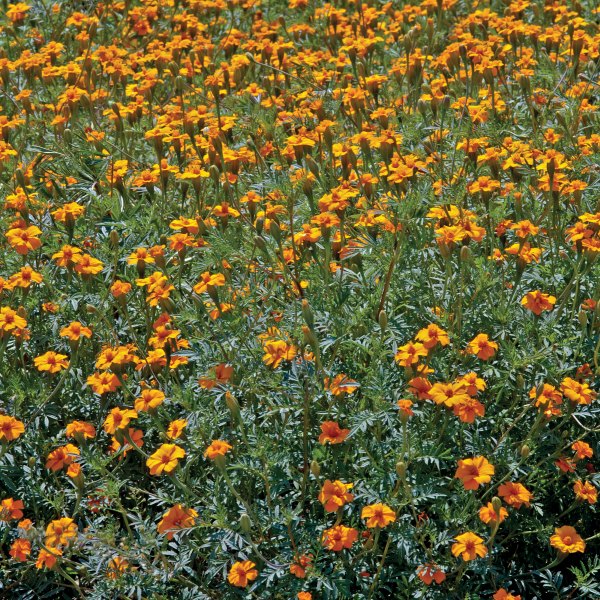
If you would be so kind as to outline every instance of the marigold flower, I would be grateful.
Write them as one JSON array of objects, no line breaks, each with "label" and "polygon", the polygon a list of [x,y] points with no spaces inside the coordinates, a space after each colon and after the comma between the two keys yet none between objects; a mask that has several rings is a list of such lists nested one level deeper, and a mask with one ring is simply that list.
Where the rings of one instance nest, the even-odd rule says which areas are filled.
[{"label": "marigold flower", "polygon": [[156,408],[162,404],[167,396],[160,390],[154,389],[144,389],[135,401],[134,405],[136,410],[142,412],[146,412]]},{"label": "marigold flower", "polygon": [[23,423],[14,417],[0,414],[0,441],[11,441],[16,439],[24,433],[25,429]]},{"label": "marigold flower", "polygon": [[396,362],[401,366],[408,367],[418,363],[421,357],[427,356],[428,352],[427,348],[420,342],[415,343],[409,342],[406,344],[399,347],[395,355]]},{"label": "marigold flower", "polygon": [[475,559],[478,557],[485,557],[488,552],[483,540],[473,532],[466,532],[456,537],[456,543],[454,543],[451,550],[454,557],[461,556],[464,561],[470,561]]},{"label": "marigold flower", "polygon": [[43,372],[47,372],[52,374],[57,373],[64,369],[68,368],[69,362],[66,355],[60,354],[53,351],[49,351],[44,354],[39,356],[34,359],[34,364],[39,371]]},{"label": "marigold flower", "polygon": [[77,525],[72,518],[65,517],[51,521],[47,527],[45,533],[45,545],[49,548],[55,548],[66,545],[77,536],[78,530]]},{"label": "marigold flower", "polygon": [[230,444],[225,441],[221,440],[213,440],[209,447],[205,451],[204,456],[214,461],[218,456],[224,456],[233,448]]},{"label": "marigold flower", "polygon": [[23,511],[24,505],[21,500],[15,500],[12,498],[5,498],[0,504],[0,521],[4,521],[7,522],[11,520],[15,520],[23,518]]},{"label": "marigold flower", "polygon": [[193,527],[195,523],[195,519],[198,515],[197,511],[191,508],[187,508],[180,504],[176,504],[166,512],[163,516],[157,527],[158,533],[166,533],[167,539],[171,540],[177,531]]},{"label": "marigold flower", "polygon": [[52,547],[42,548],[39,553],[36,563],[36,568],[39,569],[45,568],[52,569],[55,565],[58,557],[62,555],[62,550],[58,548]]},{"label": "marigold flower", "polygon": [[508,504],[513,508],[518,509],[524,505],[528,507],[533,496],[531,492],[521,484],[509,481],[499,486],[498,491],[499,496]]},{"label": "marigold flower", "polygon": [[95,373],[89,376],[86,381],[87,383],[97,395],[102,395],[109,392],[113,392],[122,385],[117,375],[109,372],[103,372],[99,373]]},{"label": "marigold flower", "polygon": [[521,600],[521,596],[519,595],[513,595],[503,588],[500,588],[493,596],[493,600]]},{"label": "marigold flower", "polygon": [[92,335],[91,329],[82,325],[79,321],[73,321],[68,326],[64,327],[60,330],[60,337],[66,337],[72,341],[77,341],[84,337],[89,339]]},{"label": "marigold flower", "polygon": [[479,510],[479,517],[482,522],[491,526],[495,526],[497,522],[502,523],[506,519],[508,515],[508,511],[504,507],[500,507],[500,509],[497,513],[491,501],[486,504],[488,505],[482,506]]},{"label": "marigold flower", "polygon": [[178,419],[170,422],[166,432],[169,439],[174,440],[180,438],[188,424],[187,420],[183,419]]},{"label": "marigold flower", "polygon": [[343,525],[337,525],[324,531],[322,535],[322,544],[326,549],[338,552],[345,548],[350,549],[355,541],[358,539],[358,531],[353,528],[347,527]]},{"label": "marigold flower", "polygon": [[373,528],[377,527],[381,528],[385,527],[396,520],[396,513],[387,505],[380,503],[376,503],[364,507],[361,512],[361,518],[367,519],[366,524],[367,528]]},{"label": "marigold flower", "polygon": [[262,360],[269,366],[276,368],[280,365],[283,360],[291,361],[295,357],[296,353],[296,348],[293,346],[282,340],[267,340],[264,344],[263,348],[265,353]]},{"label": "marigold flower", "polygon": [[594,504],[597,502],[598,492],[596,487],[592,483],[588,482],[584,482],[580,480],[577,480],[574,485],[574,492],[578,501],[586,501],[590,504]]},{"label": "marigold flower", "polygon": [[434,347],[438,344],[445,346],[449,344],[449,338],[447,332],[434,324],[429,324],[427,327],[420,330],[415,337],[417,341],[421,342],[426,349],[430,349]]},{"label": "marigold flower", "polygon": [[11,332],[17,329],[24,329],[27,325],[27,321],[15,311],[9,307],[0,307],[0,332]]},{"label": "marigold flower", "polygon": [[572,444],[571,448],[575,453],[576,459],[580,460],[586,458],[591,458],[594,454],[592,449],[590,445],[585,442],[581,441],[577,441]]},{"label": "marigold flower", "polygon": [[433,563],[428,563],[421,566],[417,569],[417,575],[422,582],[429,586],[434,582],[439,585],[446,579],[446,575],[444,571],[439,568],[438,566]]},{"label": "marigold flower", "polygon": [[334,444],[342,443],[346,438],[350,432],[350,430],[340,428],[337,422],[331,421],[326,421],[321,424],[321,433],[319,436],[319,442],[324,445],[327,443]]},{"label": "marigold flower", "polygon": [[243,588],[247,587],[248,583],[256,579],[258,575],[258,571],[255,569],[256,565],[254,562],[248,560],[241,562],[235,562],[231,567],[228,574],[228,579],[229,583],[237,587]]},{"label": "marigold flower", "polygon": [[312,555],[301,555],[295,557],[293,562],[290,566],[290,572],[297,577],[301,579],[305,578],[307,569],[311,567],[312,559]]},{"label": "marigold flower", "polygon": [[9,555],[17,562],[25,562],[31,553],[31,542],[27,539],[21,538],[17,538],[12,544],[9,551]]},{"label": "marigold flower", "polygon": [[67,444],[57,448],[48,454],[45,467],[53,471],[57,471],[73,463],[76,457],[80,456],[80,452],[78,448],[72,444]]},{"label": "marigold flower", "polygon": [[489,360],[495,354],[498,349],[498,344],[495,342],[490,340],[487,334],[481,334],[477,335],[467,346],[467,352],[476,356],[482,360]]},{"label": "marigold flower", "polygon": [[104,422],[103,427],[105,432],[111,435],[115,433],[119,429],[123,429],[127,427],[132,419],[138,418],[138,414],[135,410],[129,409],[121,409],[115,406],[109,413]]},{"label": "marigold flower", "polygon": [[532,311],[537,317],[544,311],[548,311],[552,310],[556,302],[556,297],[543,293],[538,290],[531,292],[529,292],[522,298],[521,303],[524,307]]},{"label": "marigold flower", "polygon": [[321,489],[318,499],[323,505],[326,511],[330,512],[334,512],[345,505],[347,503],[352,501],[355,497],[348,491],[353,488],[353,484],[346,484],[338,480],[334,481],[326,480]]},{"label": "marigold flower", "polygon": [[585,542],[572,526],[565,526],[555,529],[555,534],[550,537],[550,544],[563,554],[567,554],[585,551],[586,544]]},{"label": "marigold flower", "polygon": [[184,449],[174,444],[163,444],[147,459],[146,464],[150,470],[150,475],[161,475],[163,472],[169,474],[178,466],[180,459],[184,457],[186,453]]},{"label": "marigold flower", "polygon": [[458,460],[458,467],[455,474],[455,478],[460,478],[466,490],[474,490],[478,489],[480,485],[490,482],[495,472],[495,467],[482,456],[478,456],[471,459]]}]

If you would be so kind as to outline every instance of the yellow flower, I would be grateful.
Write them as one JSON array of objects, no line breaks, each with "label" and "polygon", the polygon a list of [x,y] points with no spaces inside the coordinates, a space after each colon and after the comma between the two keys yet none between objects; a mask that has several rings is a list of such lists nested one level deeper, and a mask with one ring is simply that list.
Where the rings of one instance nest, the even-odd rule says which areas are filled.
[{"label": "yellow flower", "polygon": [[146,464],[150,470],[150,475],[161,475],[163,472],[169,474],[178,466],[179,460],[185,456],[185,450],[174,444],[163,444],[147,459]]}]

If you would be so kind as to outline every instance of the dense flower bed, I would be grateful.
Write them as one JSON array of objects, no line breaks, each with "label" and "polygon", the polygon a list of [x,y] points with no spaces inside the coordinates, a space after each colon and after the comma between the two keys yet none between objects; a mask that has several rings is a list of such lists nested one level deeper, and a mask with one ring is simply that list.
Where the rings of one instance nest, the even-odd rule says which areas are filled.
[{"label": "dense flower bed", "polygon": [[283,0],[137,0],[90,2],[32,0],[3,6],[0,17],[0,357],[0,596],[4,598],[373,599],[377,598],[586,599],[600,596],[600,534],[597,514],[600,350],[600,78],[600,10],[592,0],[426,0],[414,2]]}]

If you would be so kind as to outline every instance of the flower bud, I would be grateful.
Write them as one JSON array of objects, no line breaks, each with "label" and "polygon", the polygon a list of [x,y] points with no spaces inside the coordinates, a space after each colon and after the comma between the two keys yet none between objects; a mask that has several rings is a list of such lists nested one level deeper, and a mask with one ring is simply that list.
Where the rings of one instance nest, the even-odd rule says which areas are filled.
[{"label": "flower bud", "polygon": [[398,461],[395,466],[396,472],[400,478],[404,478],[406,474],[407,468],[407,464],[403,461]]},{"label": "flower bud", "polygon": [[313,460],[310,464],[310,470],[312,474],[316,477],[320,476],[321,469],[319,464],[317,460]]},{"label": "flower bud", "polygon": [[528,445],[527,444],[523,444],[520,449],[520,454],[523,459],[526,459],[530,454],[530,449]]},{"label": "flower bud", "polygon": [[249,534],[251,531],[252,526],[252,522],[248,514],[244,513],[240,516],[239,523],[240,527],[243,532],[247,534]]},{"label": "flower bud", "polygon": [[502,507],[502,502],[500,498],[496,496],[495,495],[492,499],[492,505],[495,512],[499,515]]}]

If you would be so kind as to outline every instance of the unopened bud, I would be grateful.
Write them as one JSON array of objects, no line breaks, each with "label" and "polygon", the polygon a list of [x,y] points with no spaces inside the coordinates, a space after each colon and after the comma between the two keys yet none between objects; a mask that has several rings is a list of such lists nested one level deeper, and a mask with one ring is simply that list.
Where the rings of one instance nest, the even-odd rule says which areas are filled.
[{"label": "unopened bud", "polygon": [[502,507],[502,502],[500,498],[496,496],[495,495],[492,499],[492,505],[495,512],[499,515],[500,511]]},{"label": "unopened bud", "polygon": [[316,477],[320,477],[321,470],[320,466],[317,460],[313,460],[310,464],[310,470],[312,474]]},{"label": "unopened bud", "polygon": [[407,468],[406,463],[403,461],[398,461],[395,467],[397,475],[401,478],[404,478],[406,474]]},{"label": "unopened bud", "polygon": [[378,322],[380,327],[382,331],[386,329],[388,323],[388,319],[387,314],[385,310],[381,310],[378,317]]},{"label": "unopened bud", "polygon": [[252,527],[252,522],[248,514],[244,513],[240,516],[239,522],[241,530],[248,535],[251,531]]},{"label": "unopened bud", "polygon": [[306,323],[311,329],[314,328],[314,315],[312,310],[307,300],[305,298],[302,302],[302,314],[304,319]]},{"label": "unopened bud", "polygon": [[526,459],[530,454],[530,449],[528,445],[526,444],[525,444],[521,446],[520,450],[520,454],[523,459]]}]

